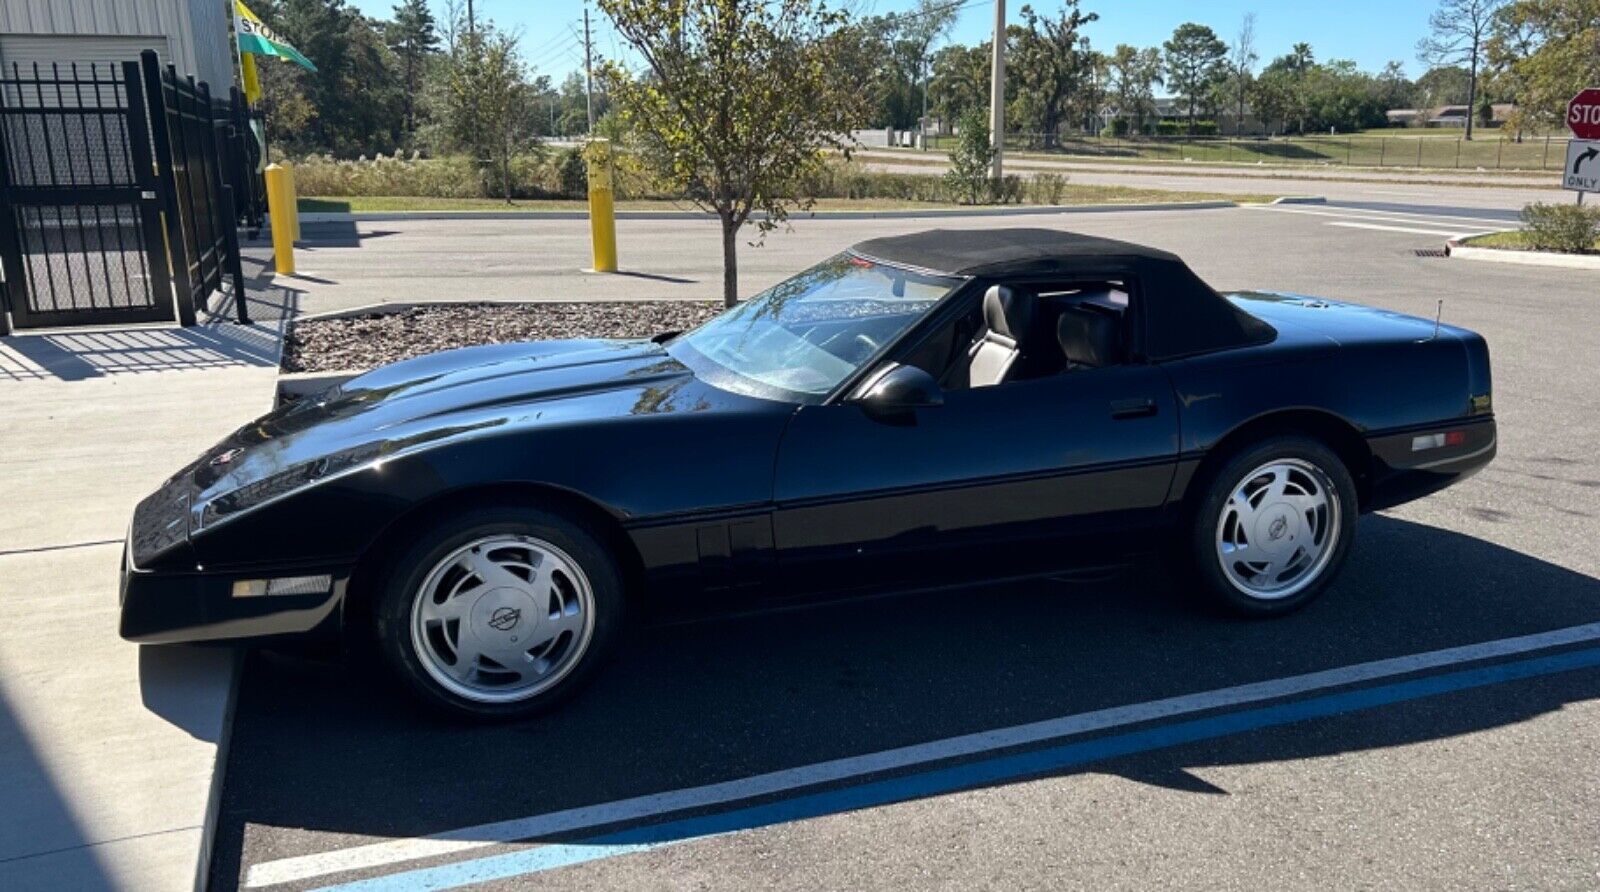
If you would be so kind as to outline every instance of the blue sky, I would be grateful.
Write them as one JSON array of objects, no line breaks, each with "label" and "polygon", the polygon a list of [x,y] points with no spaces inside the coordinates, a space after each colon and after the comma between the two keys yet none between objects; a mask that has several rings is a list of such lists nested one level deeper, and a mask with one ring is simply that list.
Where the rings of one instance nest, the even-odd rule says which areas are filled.
[{"label": "blue sky", "polygon": [[[1246,11],[1257,13],[1256,43],[1263,62],[1285,52],[1296,41],[1311,42],[1317,59],[1353,58],[1362,68],[1376,70],[1390,60],[1401,60],[1412,78],[1423,70],[1415,58],[1415,44],[1424,33],[1436,0],[1204,0],[1083,0],[1082,8],[1100,13],[1101,19],[1084,29],[1096,47],[1108,50],[1120,42],[1143,46],[1160,45],[1178,24],[1193,20],[1209,25],[1230,44]],[[522,50],[539,74],[550,74],[555,82],[582,65],[581,24],[584,0],[474,0],[478,15],[520,30]],[[952,41],[969,44],[985,39],[992,26],[992,0],[969,0],[952,35]],[[609,56],[626,50],[597,10],[591,13],[596,53]],[[858,0],[866,12],[881,13],[911,9],[916,0]],[[350,0],[369,15],[388,16],[394,0]],[[1036,10],[1053,13],[1059,6],[1058,0],[1032,0]],[[1007,0],[1008,20],[1018,22],[1022,0]],[[437,14],[442,14],[444,0],[430,0]]]}]

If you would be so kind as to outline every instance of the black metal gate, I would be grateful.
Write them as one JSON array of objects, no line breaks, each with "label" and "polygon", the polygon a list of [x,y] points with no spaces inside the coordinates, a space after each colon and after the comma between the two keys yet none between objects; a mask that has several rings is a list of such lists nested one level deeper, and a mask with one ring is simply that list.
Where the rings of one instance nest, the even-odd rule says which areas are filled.
[{"label": "black metal gate", "polygon": [[27,327],[172,320],[175,313],[161,224],[159,196],[141,73],[136,62],[119,64],[13,65],[0,73],[0,260],[4,266],[6,297],[16,326]]},{"label": "black metal gate", "polygon": [[19,66],[0,72],[0,267],[5,274],[0,311],[0,334],[6,333],[5,306],[17,328],[173,320],[194,325],[197,312],[230,278],[239,322],[248,321],[237,227],[259,230],[264,209],[264,190],[258,168],[259,148],[249,129],[249,110],[236,88],[226,100],[214,100],[207,85],[159,67],[155,53],[147,50],[138,62]]}]

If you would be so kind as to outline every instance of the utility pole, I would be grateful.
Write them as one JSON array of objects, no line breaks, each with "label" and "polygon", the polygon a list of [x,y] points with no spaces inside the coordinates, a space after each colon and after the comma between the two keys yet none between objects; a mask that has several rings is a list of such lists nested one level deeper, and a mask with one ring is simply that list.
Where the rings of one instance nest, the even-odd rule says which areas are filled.
[{"label": "utility pole", "polygon": [[467,8],[467,13],[468,31],[470,35],[475,32],[475,20],[473,0],[467,0],[466,4]]},{"label": "utility pole", "polygon": [[584,47],[586,90],[586,104],[588,131],[592,134],[594,123],[594,114],[592,84],[592,69],[591,38],[588,6],[586,1],[584,9]]},{"label": "utility pole", "polygon": [[1005,93],[1005,57],[1006,31],[1005,0],[995,0],[995,13],[991,75],[991,102],[990,129],[991,145],[995,150],[992,166],[992,175],[996,180],[1002,176],[1003,166],[1004,111]]}]

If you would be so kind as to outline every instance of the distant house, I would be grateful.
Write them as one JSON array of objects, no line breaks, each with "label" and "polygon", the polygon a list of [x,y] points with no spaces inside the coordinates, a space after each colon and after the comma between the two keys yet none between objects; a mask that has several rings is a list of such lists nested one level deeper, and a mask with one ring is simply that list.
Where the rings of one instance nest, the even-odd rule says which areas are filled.
[{"label": "distant house", "polygon": [[[1214,121],[1217,125],[1217,134],[1230,136],[1236,134],[1257,136],[1269,134],[1270,130],[1265,123],[1256,118],[1247,103],[1242,120],[1236,121],[1237,114],[1234,106],[1219,108],[1215,114],[1209,114],[1202,110],[1196,112],[1197,120]],[[1156,121],[1169,121],[1180,124],[1188,119],[1188,107],[1184,101],[1176,97],[1156,97],[1153,101],[1154,111],[1147,119],[1147,126]],[[1100,109],[1098,117],[1103,127],[1110,128],[1118,118],[1128,117],[1114,104],[1109,103]],[[1091,123],[1091,130],[1095,129]]]},{"label": "distant house", "polygon": [[[1420,109],[1416,108],[1389,109],[1385,114],[1390,126],[1398,127],[1413,126],[1423,126],[1433,128],[1465,127],[1470,108],[1464,104],[1453,104]],[[1481,117],[1474,117],[1474,123],[1479,126],[1501,127],[1515,109],[1514,103],[1495,103],[1490,105],[1491,117],[1486,123]]]},{"label": "distant house", "polygon": [[55,63],[64,68],[72,63],[113,63],[137,59],[144,49],[155,49],[162,64],[173,64],[181,74],[191,74],[225,94],[233,83],[234,55],[230,44],[229,3],[219,0],[3,0],[0,4],[0,63],[9,71],[13,62],[27,70],[36,62],[42,67]]}]

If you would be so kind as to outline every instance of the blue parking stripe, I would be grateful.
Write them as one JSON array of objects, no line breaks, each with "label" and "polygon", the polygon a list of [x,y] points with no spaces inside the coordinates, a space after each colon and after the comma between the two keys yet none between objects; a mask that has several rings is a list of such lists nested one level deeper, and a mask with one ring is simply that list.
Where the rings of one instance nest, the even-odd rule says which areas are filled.
[{"label": "blue parking stripe", "polygon": [[738,831],[891,804],[1020,779],[1113,758],[1512,681],[1600,666],[1600,648],[1590,648],[1448,673],[1191,720],[871,782],[717,813],[631,828],[597,836],[575,843],[552,844],[325,887],[317,892],[420,892],[453,888],[534,873]]}]

